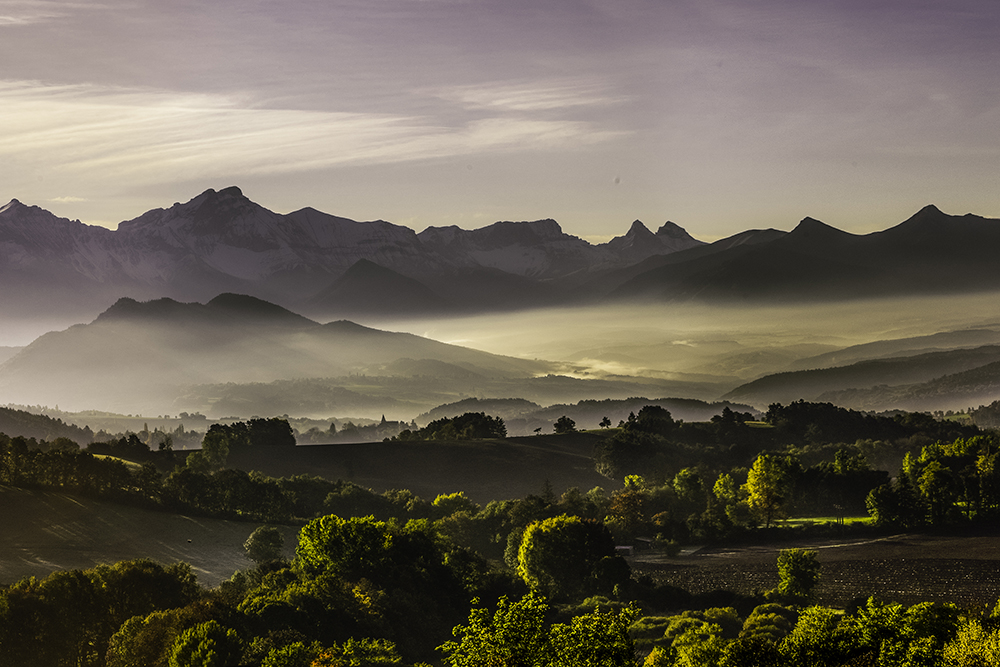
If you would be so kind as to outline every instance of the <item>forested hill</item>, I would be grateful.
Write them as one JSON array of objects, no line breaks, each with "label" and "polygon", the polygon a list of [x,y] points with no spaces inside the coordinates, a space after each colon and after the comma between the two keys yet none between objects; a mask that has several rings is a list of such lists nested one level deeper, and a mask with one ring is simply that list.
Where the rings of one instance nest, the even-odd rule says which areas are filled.
[{"label": "forested hill", "polygon": [[89,427],[80,427],[65,423],[60,419],[54,419],[50,417],[10,408],[0,408],[0,432],[13,436],[19,435],[28,438],[50,441],[60,437],[68,438],[80,444],[85,444],[92,441],[94,435]]}]

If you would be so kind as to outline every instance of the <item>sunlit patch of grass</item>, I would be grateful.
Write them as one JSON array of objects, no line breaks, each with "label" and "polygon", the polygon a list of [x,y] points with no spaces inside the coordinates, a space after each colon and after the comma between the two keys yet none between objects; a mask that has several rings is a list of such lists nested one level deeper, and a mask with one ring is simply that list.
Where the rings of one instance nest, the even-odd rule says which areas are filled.
[{"label": "sunlit patch of grass", "polygon": [[868,516],[843,517],[829,516],[822,517],[803,517],[788,519],[781,521],[779,525],[792,527],[801,526],[807,526],[821,524],[832,524],[837,523],[845,525],[869,525],[872,519]]},{"label": "sunlit patch of grass", "polygon": [[98,454],[94,454],[94,458],[119,461],[131,469],[141,469],[141,464],[126,460],[115,456]]}]

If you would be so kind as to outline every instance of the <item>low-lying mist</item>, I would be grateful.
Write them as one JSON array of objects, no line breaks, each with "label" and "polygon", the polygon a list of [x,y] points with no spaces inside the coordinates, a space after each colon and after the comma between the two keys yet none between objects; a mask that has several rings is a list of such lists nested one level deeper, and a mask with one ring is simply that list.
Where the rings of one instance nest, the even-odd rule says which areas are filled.
[{"label": "low-lying mist", "polygon": [[827,351],[880,340],[905,338],[961,329],[1000,327],[1000,294],[899,298],[830,303],[775,305],[771,304],[713,305],[687,303],[611,305],[539,310],[450,318],[400,320],[383,322],[379,326],[499,354],[568,362],[594,374],[655,375],[706,375],[744,380],[784,370],[791,362]]},{"label": "low-lying mist", "polygon": [[[102,410],[141,414],[203,413],[210,417],[288,414],[305,417],[381,417],[409,420],[436,406],[469,398],[525,398],[542,405],[592,399],[631,397],[717,399],[739,386],[764,375],[809,366],[811,357],[858,344],[974,328],[1000,329],[998,294],[784,305],[625,304],[522,311],[476,316],[363,321],[359,324],[421,336],[394,336],[343,324],[319,325],[295,318],[277,328],[233,324],[193,326],[160,311],[155,321],[107,320],[51,335],[0,365],[0,404],[45,405],[74,410]],[[1,328],[6,335],[26,331],[33,322],[6,321]],[[427,339],[473,349],[458,351]],[[520,359],[497,359],[478,351]]]}]

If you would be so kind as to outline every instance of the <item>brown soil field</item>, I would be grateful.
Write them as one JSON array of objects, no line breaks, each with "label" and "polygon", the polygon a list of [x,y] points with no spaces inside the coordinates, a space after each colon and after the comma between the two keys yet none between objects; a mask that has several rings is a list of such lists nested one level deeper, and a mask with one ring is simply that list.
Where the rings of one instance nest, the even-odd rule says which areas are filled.
[{"label": "brown soil field", "polygon": [[636,574],[648,574],[658,583],[672,585],[696,594],[717,590],[730,590],[744,594],[768,590],[778,584],[776,561],[780,550],[790,548],[814,549],[822,568],[815,602],[841,609],[855,600],[874,596],[882,600],[912,605],[923,601],[952,602],[964,608],[995,605],[1000,597],[1000,529],[964,532],[908,533],[882,537],[845,537],[828,540],[805,540],[793,543],[739,547],[703,548],[692,554],[671,558],[637,555],[632,564]]}]

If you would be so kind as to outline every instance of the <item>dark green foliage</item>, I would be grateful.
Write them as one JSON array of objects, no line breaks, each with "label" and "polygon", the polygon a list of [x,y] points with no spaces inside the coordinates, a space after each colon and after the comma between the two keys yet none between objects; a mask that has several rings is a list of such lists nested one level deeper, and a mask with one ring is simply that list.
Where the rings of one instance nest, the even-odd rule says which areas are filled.
[{"label": "dark green foliage", "polygon": [[132,461],[141,462],[151,460],[151,451],[148,445],[140,440],[136,434],[131,433],[116,440],[104,442],[92,442],[85,448],[89,453],[114,456]]},{"label": "dark green foliage", "polygon": [[557,419],[553,426],[555,433],[560,434],[571,433],[576,431],[576,424],[574,420],[564,415]]},{"label": "dark green foliage", "polygon": [[253,531],[243,545],[246,553],[247,558],[259,564],[280,559],[282,554],[282,549],[284,541],[279,531],[272,526],[261,526]]},{"label": "dark green foliage", "polygon": [[805,604],[811,597],[820,577],[820,564],[817,559],[817,552],[799,549],[787,549],[781,551],[777,560],[779,579],[778,587],[773,591],[776,598],[786,603],[797,604]]},{"label": "dark green foliage", "polygon": [[839,407],[829,403],[812,403],[799,400],[788,405],[773,404],[769,407],[764,419],[776,429],[778,438],[785,440],[807,440],[811,442],[844,443],[866,438],[880,440],[893,440],[921,433],[932,439],[951,439],[976,435],[979,431],[976,427],[964,426],[952,421],[937,421],[932,416],[919,413],[901,413],[891,416],[869,415]]},{"label": "dark green foliage", "polygon": [[300,532],[294,568],[305,580],[325,576],[340,582],[357,582],[372,590],[366,596],[373,611],[392,632],[382,635],[394,641],[405,650],[411,650],[453,625],[464,612],[469,597],[480,594],[479,584],[489,582],[489,577],[469,576],[470,571],[484,573],[489,569],[482,559],[471,554],[454,554],[451,546],[440,541],[428,521],[411,521],[402,526],[395,522],[382,522],[371,518],[345,518],[329,515],[310,522]]},{"label": "dark green foliage", "polygon": [[648,433],[661,436],[669,436],[674,429],[675,423],[669,411],[658,405],[647,405],[642,407],[637,415],[632,413],[620,426],[625,431]]},{"label": "dark green foliage", "polygon": [[530,524],[523,533],[518,552],[518,573],[530,588],[550,596],[566,597],[595,592],[627,581],[627,564],[615,562],[614,540],[606,527],[598,522],[563,515]]},{"label": "dark green foliage", "polygon": [[14,434],[28,438],[49,441],[59,438],[65,438],[80,443],[90,443],[93,438],[93,434],[89,427],[81,428],[71,424],[66,424],[60,419],[54,419],[48,416],[10,408],[0,407],[0,433]]},{"label": "dark green foliage", "polygon": [[595,467],[599,473],[612,479],[620,479],[630,474],[636,474],[647,470],[654,465],[654,459],[670,449],[662,437],[646,431],[619,429],[618,431],[600,441],[595,449]]},{"label": "dark green foliage", "polygon": [[286,419],[278,418],[254,418],[246,422],[235,422],[229,425],[217,423],[211,425],[203,438],[201,450],[188,456],[188,465],[200,472],[207,472],[221,468],[225,465],[230,454],[244,452],[252,448],[275,446],[288,447],[295,446],[296,442],[290,425]]},{"label": "dark green foliage", "polygon": [[135,560],[83,571],[75,570],[56,572],[40,582],[33,578],[23,580],[0,594],[0,665],[101,665],[111,637],[127,619],[139,615],[144,616],[157,610],[187,605],[200,594],[189,566],[181,564],[165,567],[151,561]]},{"label": "dark green foliage", "polygon": [[453,667],[520,667],[524,666],[555,667],[633,667],[635,658],[634,643],[627,630],[638,615],[638,609],[631,607],[618,611],[595,611],[575,618],[568,624],[548,625],[546,621],[548,606],[544,598],[534,594],[529,594],[513,604],[503,597],[492,615],[486,608],[474,607],[470,614],[467,625],[454,627],[453,633],[457,640],[445,643],[438,649],[446,654],[445,663]]},{"label": "dark green foliage", "polygon": [[250,474],[237,470],[222,470],[209,474],[198,472],[189,468],[184,468],[169,475],[163,483],[163,493],[166,503],[173,506],[216,516],[251,519],[259,521],[280,522],[288,520],[292,514],[293,501],[282,489],[277,480],[264,477],[256,473]]},{"label": "dark green foliage", "polygon": [[441,418],[430,422],[427,426],[416,431],[405,430],[393,439],[404,440],[465,440],[491,438],[505,438],[507,433],[503,418],[489,416],[482,412],[468,412],[453,418]]},{"label": "dark green foliage", "polygon": [[242,643],[234,630],[226,628],[213,620],[198,625],[183,632],[174,643],[169,662],[169,667],[225,667],[238,664],[242,651]]},{"label": "dark green foliage", "polygon": [[276,417],[268,419],[260,418],[253,418],[247,421],[248,443],[250,447],[294,447],[296,443],[292,428],[286,419]]}]

